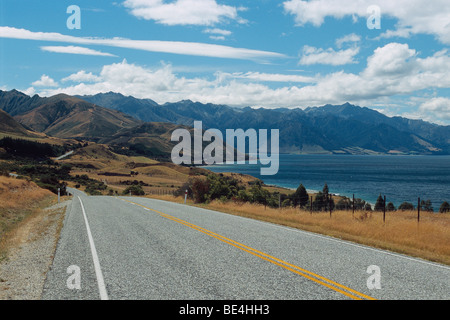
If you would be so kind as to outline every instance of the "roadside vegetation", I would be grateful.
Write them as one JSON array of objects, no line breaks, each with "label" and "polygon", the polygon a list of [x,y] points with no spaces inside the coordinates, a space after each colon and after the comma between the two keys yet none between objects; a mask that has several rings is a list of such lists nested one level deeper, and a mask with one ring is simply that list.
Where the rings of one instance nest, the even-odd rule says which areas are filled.
[{"label": "roadside vegetation", "polygon": [[31,181],[12,178],[4,176],[0,176],[0,261],[6,257],[7,249],[7,235],[13,230],[23,221],[29,216],[39,212],[40,209],[48,206],[56,200],[55,195],[48,190],[40,188],[38,185]]}]

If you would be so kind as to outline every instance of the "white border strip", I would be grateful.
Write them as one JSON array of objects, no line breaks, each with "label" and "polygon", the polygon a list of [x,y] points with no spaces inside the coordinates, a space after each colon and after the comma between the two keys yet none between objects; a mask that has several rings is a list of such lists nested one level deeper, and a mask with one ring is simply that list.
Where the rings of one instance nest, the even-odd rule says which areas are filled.
[{"label": "white border strip", "polygon": [[78,196],[81,206],[86,226],[87,230],[88,237],[92,254],[97,281],[101,300],[109,300],[104,280],[100,266],[99,260],[90,229],[83,203],[80,197]]}]

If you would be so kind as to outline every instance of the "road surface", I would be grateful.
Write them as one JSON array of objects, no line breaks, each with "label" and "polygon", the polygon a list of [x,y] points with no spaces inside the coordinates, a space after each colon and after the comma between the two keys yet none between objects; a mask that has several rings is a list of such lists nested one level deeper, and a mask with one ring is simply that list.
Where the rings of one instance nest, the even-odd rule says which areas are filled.
[{"label": "road surface", "polygon": [[43,299],[171,300],[323,300],[360,299],[395,300],[450,299],[450,267],[303,231],[199,208],[152,199],[133,197],[90,197],[75,189],[68,189],[74,196],[72,207],[68,209],[52,267],[48,274],[43,294]]}]

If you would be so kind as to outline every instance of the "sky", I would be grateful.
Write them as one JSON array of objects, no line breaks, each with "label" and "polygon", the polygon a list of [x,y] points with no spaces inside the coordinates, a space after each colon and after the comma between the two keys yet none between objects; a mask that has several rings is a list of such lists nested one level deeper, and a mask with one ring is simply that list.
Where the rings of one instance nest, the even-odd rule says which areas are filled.
[{"label": "sky", "polygon": [[16,89],[30,95],[50,96],[60,93],[83,95],[111,92],[151,99],[159,103],[187,100],[240,107],[297,108],[349,103],[377,110],[389,116],[401,116],[450,126],[450,0],[288,0],[284,1],[264,0],[96,0],[0,0],[0,90]]}]

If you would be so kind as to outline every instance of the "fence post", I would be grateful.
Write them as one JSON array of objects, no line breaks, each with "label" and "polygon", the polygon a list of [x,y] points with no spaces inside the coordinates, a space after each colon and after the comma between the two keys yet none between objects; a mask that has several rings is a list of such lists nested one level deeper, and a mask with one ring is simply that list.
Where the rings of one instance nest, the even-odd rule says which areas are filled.
[{"label": "fence post", "polygon": [[313,201],[313,197],[311,195],[310,200],[310,214],[312,214]]},{"label": "fence post", "polygon": [[386,196],[384,196],[384,200],[383,213],[383,223],[385,223],[386,209]]},{"label": "fence post", "polygon": [[281,193],[279,193],[279,209],[281,209]]},{"label": "fence post", "polygon": [[333,196],[329,195],[329,203],[330,215],[330,219],[332,216],[332,197]]},{"label": "fence post", "polygon": [[352,210],[352,217],[354,217],[355,207],[355,196],[353,193],[353,197]]},{"label": "fence post", "polygon": [[421,210],[420,196],[418,199],[418,215],[417,220],[419,224],[420,221],[420,208]]}]

